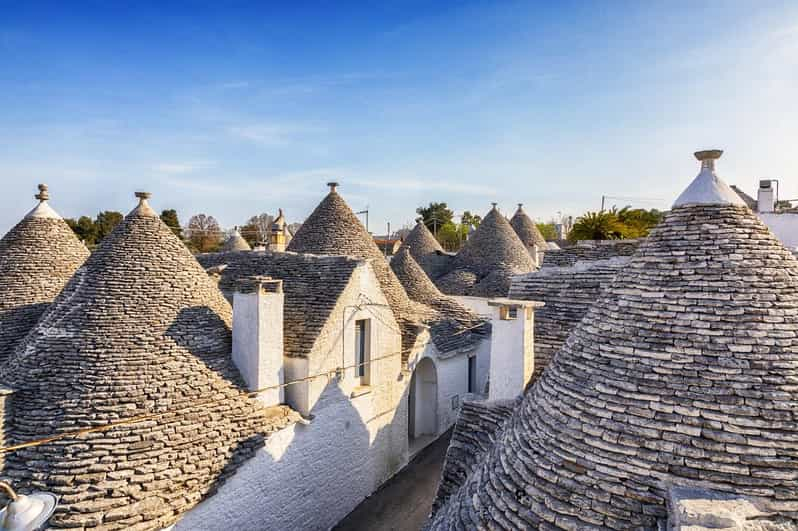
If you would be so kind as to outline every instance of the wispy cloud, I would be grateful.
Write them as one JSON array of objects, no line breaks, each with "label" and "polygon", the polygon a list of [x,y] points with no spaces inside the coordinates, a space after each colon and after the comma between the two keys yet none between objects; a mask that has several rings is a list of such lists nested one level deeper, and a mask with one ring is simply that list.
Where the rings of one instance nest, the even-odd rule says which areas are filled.
[{"label": "wispy cloud", "polygon": [[152,169],[158,173],[175,175],[180,174],[185,174],[208,168],[214,165],[214,163],[210,161],[197,161],[187,162],[166,162],[155,164]]},{"label": "wispy cloud", "polygon": [[294,142],[300,136],[323,131],[323,128],[318,126],[302,124],[258,124],[236,125],[228,127],[227,131],[231,136],[264,146],[283,146]]}]

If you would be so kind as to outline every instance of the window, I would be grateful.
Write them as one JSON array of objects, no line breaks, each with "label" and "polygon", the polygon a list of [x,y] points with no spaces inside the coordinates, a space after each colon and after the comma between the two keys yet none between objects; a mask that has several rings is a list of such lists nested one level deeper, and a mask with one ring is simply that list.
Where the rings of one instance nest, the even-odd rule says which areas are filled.
[{"label": "window", "polygon": [[500,319],[505,320],[512,320],[517,319],[518,315],[518,306],[500,306]]},{"label": "window", "polygon": [[369,320],[365,319],[355,321],[355,376],[361,379],[361,385],[368,385],[370,374],[370,355]]},{"label": "window", "polygon": [[468,393],[476,393],[477,386],[476,377],[476,356],[472,356],[468,358]]}]

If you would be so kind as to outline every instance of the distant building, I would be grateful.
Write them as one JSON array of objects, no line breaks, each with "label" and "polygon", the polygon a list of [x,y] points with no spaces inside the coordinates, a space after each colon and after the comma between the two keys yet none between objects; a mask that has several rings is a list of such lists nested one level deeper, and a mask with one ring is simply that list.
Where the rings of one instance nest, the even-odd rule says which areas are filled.
[{"label": "distant building", "polygon": [[756,201],[736,186],[730,186],[740,197],[787,247],[798,252],[798,209],[779,206],[777,192],[777,180],[760,180]]},{"label": "distant building", "polygon": [[224,243],[222,249],[227,252],[238,251],[251,251],[252,249],[247,241],[244,239],[239,231],[238,227],[235,227],[233,231]]}]

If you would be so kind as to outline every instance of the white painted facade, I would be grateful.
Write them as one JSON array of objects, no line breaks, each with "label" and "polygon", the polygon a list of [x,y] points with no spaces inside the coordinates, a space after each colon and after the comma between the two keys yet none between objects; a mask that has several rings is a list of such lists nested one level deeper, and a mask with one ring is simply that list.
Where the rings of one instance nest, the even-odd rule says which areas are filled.
[{"label": "white painted facade", "polygon": [[798,249],[798,213],[794,212],[760,212],[756,213],[759,217],[787,248],[794,250]]},{"label": "white painted facade", "polygon": [[277,387],[284,383],[283,360],[284,345],[283,336],[284,331],[283,322],[284,297],[281,280],[261,279],[263,280],[247,280],[247,288],[235,291],[233,303],[234,311],[232,337],[232,358],[250,391],[272,387],[258,395],[258,400],[268,406],[280,404],[284,401],[283,387]]},{"label": "white painted facade", "polygon": [[[489,399],[513,399],[522,393],[534,370],[534,309],[544,304],[540,302],[515,300],[498,298],[494,299],[465,296],[457,296],[456,300],[481,316],[490,320],[493,328],[490,347],[484,357],[488,361],[482,366],[487,369],[489,382]],[[502,313],[511,306],[517,309],[517,316],[510,319]]]},{"label": "white painted facade", "polygon": [[[331,528],[407,463],[409,458],[454,425],[463,401],[485,399],[499,392],[514,397],[521,393],[532,368],[531,334],[518,330],[526,318],[496,325],[500,309],[491,299],[460,297],[462,303],[493,321],[493,334],[467,351],[439,353],[427,331],[422,331],[404,369],[401,365],[401,333],[368,261],[356,269],[307,357],[283,357],[284,381],[307,380],[285,387],[284,401],[307,419],[270,435],[263,448],[219,488],[218,492],[185,514],[174,530],[289,529],[322,530]],[[234,308],[234,322],[242,334],[259,335],[261,329],[251,323],[240,325],[239,320],[250,321],[261,315],[277,321],[273,305],[265,304],[262,299],[242,299]],[[356,322],[365,319],[370,358],[369,371],[360,377],[356,369]],[[240,337],[236,347],[268,356],[271,327],[265,327],[264,341]],[[245,361],[239,361],[242,370],[259,371]],[[469,379],[469,358],[475,375]],[[530,301],[516,301],[528,306]]]},{"label": "white painted facade", "polygon": [[[295,424],[271,435],[256,456],[243,463],[236,473],[212,496],[187,513],[176,526],[176,530],[284,529],[323,530],[333,526],[408,462],[407,393],[410,374],[402,370],[400,331],[371,267],[364,261],[354,272],[331,315],[306,358],[284,358],[285,382],[322,374],[331,374],[286,387],[284,401],[310,421],[307,425]],[[355,375],[355,322],[367,318],[371,361],[368,381]],[[336,377],[336,369],[343,366],[342,378]]]},{"label": "white painted facade", "polygon": [[[411,455],[419,451],[453,426],[457,419],[463,401],[486,398],[485,391],[488,381],[491,341],[487,339],[479,342],[470,350],[459,352],[441,354],[427,336],[419,341],[423,347],[417,350],[408,361],[408,369],[411,373],[408,394],[408,427]],[[474,358],[476,375],[474,392],[469,391],[469,358]],[[429,373],[434,370],[434,377]],[[430,384],[434,378],[434,385]]]}]

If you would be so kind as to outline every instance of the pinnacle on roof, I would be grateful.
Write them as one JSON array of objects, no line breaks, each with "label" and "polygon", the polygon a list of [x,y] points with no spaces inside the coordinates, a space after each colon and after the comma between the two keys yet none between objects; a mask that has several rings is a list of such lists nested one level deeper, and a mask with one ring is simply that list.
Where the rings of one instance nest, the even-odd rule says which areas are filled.
[{"label": "pinnacle on roof", "polygon": [[244,239],[236,226],[232,234],[228,238],[225,242],[223,246],[223,251],[229,252],[230,251],[251,251],[251,248],[248,242]]},{"label": "pinnacle on roof", "polygon": [[534,263],[524,245],[505,217],[501,215],[494,202],[492,208],[484,218],[477,229],[465,243],[454,259],[453,269],[468,269],[480,275],[487,275],[498,269],[506,269],[521,273],[525,273],[534,270]]},{"label": "pinnacle on roof", "polygon": [[49,194],[47,185],[40,183],[36,197],[40,203],[32,210],[0,240],[0,273],[2,277],[0,284],[0,364],[4,363],[18,343],[36,323],[46,308],[89,255],[88,249],[81,243],[67,224],[48,204]]},{"label": "pinnacle on roof", "polygon": [[447,258],[442,256],[444,249],[425,225],[422,218],[418,218],[416,225],[407,236],[399,249],[408,249],[410,253],[418,264],[430,278],[435,278],[444,272],[446,264]]},{"label": "pinnacle on roof", "polygon": [[[51,305],[49,310],[19,345],[12,358],[0,371],[0,379],[15,391],[5,428],[13,441],[21,443],[141,415],[162,414],[157,420],[133,423],[107,431],[64,436],[61,440],[7,453],[4,472],[24,489],[36,486],[61,496],[61,509],[50,522],[55,527],[83,527],[89,523],[165,528],[222,480],[262,442],[262,434],[274,427],[265,408],[242,394],[242,380],[231,358],[231,307],[187,248],[148,206],[145,194],[137,194],[141,202],[104,240]],[[83,484],[94,493],[90,501],[74,485]]]},{"label": "pinnacle on roof", "polygon": [[673,207],[695,204],[714,204],[745,205],[743,199],[722,180],[717,175],[715,171],[715,161],[720,158],[723,152],[722,150],[706,150],[695,152],[694,156],[701,162],[701,169],[698,175],[674,202]]},{"label": "pinnacle on roof", "polygon": [[287,247],[288,251],[302,253],[352,256],[363,259],[371,259],[373,268],[383,291],[403,331],[403,352],[408,354],[417,334],[417,307],[412,303],[371,236],[350,208],[336,190],[338,183],[330,182],[330,191],[301,226]]},{"label": "pinnacle on roof", "polygon": [[507,423],[492,450],[473,469],[460,488],[436,514],[430,529],[477,528],[495,525],[502,528],[653,529],[664,515],[667,485],[693,486],[765,498],[774,509],[794,517],[798,511],[798,417],[795,406],[798,396],[798,262],[747,207],[715,200],[711,203],[689,201],[670,211],[593,305]]},{"label": "pinnacle on roof", "polygon": [[546,250],[548,246],[545,239],[536,225],[530,218],[523,209],[522,203],[518,203],[518,208],[509,223],[523,243],[530,249],[535,244],[540,251]]}]

